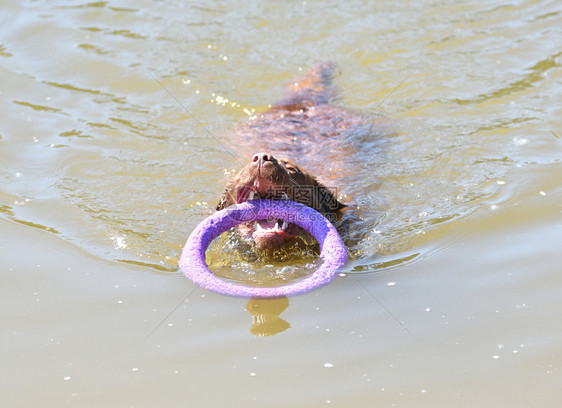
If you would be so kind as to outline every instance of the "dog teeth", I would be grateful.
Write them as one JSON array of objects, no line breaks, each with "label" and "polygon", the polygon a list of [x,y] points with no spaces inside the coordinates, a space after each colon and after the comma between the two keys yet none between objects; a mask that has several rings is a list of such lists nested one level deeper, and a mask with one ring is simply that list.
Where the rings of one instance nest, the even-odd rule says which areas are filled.
[{"label": "dog teeth", "polygon": [[260,222],[255,222],[255,227],[256,231],[266,230],[267,229],[271,231],[283,231],[287,229],[289,224],[286,221],[279,219],[272,227],[268,228],[264,228],[261,224]]},{"label": "dog teeth", "polygon": [[286,221],[282,220],[278,220],[274,227],[275,229],[280,231],[284,230],[288,227],[288,223]]},{"label": "dog teeth", "polygon": [[260,198],[259,193],[258,195],[255,191],[251,190],[248,197],[248,201],[256,199],[258,199]]},{"label": "dog teeth", "polygon": [[282,195],[282,199],[287,200],[289,200],[289,197],[286,192],[283,192]]}]

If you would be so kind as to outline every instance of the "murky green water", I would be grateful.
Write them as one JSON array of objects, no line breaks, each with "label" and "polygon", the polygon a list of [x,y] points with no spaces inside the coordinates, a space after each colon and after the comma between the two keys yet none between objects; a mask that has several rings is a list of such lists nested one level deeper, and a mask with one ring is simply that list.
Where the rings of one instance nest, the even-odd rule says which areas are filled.
[{"label": "murky green water", "polygon": [[[557,406],[562,379],[560,343],[562,212],[562,82],[562,8],[554,1],[497,2],[316,2],[66,2],[8,1],[0,13],[0,253],[2,258],[3,382],[8,406],[255,406],[459,406]],[[227,180],[249,159],[255,148],[226,136],[231,127],[282,97],[284,84],[318,61],[337,61],[338,104],[362,112],[367,119],[382,123],[375,135],[359,133],[337,149],[331,167],[319,165],[313,154],[299,158],[356,207],[361,218],[346,275],[320,291],[281,302],[249,302],[203,292],[177,272],[177,260],[188,233],[213,210]],[[232,258],[237,276],[250,266]]]}]

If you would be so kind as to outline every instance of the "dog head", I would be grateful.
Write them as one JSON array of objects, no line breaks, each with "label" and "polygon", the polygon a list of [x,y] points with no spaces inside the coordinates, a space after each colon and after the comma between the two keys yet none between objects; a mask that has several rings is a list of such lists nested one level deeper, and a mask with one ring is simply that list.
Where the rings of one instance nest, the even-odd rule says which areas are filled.
[{"label": "dog head", "polygon": [[[277,158],[270,154],[261,152],[256,154],[252,157],[251,162],[240,171],[237,176],[227,183],[225,191],[222,195],[216,209],[220,210],[232,205],[255,199],[266,199],[281,200],[286,199],[301,203],[313,208],[325,216],[333,220],[344,206],[328,188],[317,181],[315,177],[291,161]],[[258,249],[276,249],[281,247],[289,240],[305,232],[297,225],[281,220],[269,219],[243,223],[237,227],[241,235],[252,240]]]}]

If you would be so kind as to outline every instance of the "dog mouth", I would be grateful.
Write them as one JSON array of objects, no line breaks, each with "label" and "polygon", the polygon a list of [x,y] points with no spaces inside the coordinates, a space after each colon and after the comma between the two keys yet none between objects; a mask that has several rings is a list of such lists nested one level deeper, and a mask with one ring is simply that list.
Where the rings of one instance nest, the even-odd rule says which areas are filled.
[{"label": "dog mouth", "polygon": [[260,233],[261,232],[266,233],[270,232],[277,233],[286,234],[286,232],[289,227],[289,223],[283,220],[279,219],[263,220],[255,221],[256,227],[256,232]]},{"label": "dog mouth", "polygon": [[[282,219],[268,218],[268,219],[246,222],[238,226],[239,231],[241,232],[242,236],[253,241],[258,249],[263,250],[274,250],[279,248],[284,245],[286,241],[295,237],[299,232],[299,227]],[[282,191],[275,193],[274,189],[269,189],[264,193],[260,193],[251,187],[247,186],[242,188],[238,191],[237,203],[239,204],[244,202],[261,199],[286,200],[290,199],[287,193]]]}]

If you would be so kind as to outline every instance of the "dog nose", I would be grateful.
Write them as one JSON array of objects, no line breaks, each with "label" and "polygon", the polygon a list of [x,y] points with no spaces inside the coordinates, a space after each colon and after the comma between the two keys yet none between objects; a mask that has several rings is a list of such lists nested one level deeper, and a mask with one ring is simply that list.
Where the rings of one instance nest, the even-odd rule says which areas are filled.
[{"label": "dog nose", "polygon": [[264,162],[271,161],[273,157],[272,155],[265,153],[258,153],[254,155],[252,159],[252,162]]}]

